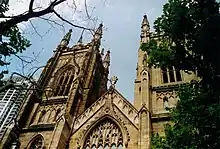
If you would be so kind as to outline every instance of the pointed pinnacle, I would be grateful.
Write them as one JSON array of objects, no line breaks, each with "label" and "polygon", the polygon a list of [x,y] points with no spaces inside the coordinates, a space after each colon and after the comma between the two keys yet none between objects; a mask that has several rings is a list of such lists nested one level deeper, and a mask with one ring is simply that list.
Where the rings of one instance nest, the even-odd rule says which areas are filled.
[{"label": "pointed pinnacle", "polygon": [[146,13],[143,17],[142,25],[144,25],[149,24],[149,23]]},{"label": "pointed pinnacle", "polygon": [[70,29],[68,33],[63,37],[62,41],[65,40],[69,43],[71,37],[72,29]]},{"label": "pointed pinnacle", "polygon": [[93,40],[97,41],[101,42],[100,41],[102,37],[102,32],[103,24],[101,23],[95,32]]},{"label": "pointed pinnacle", "polygon": [[82,43],[84,30],[83,30],[77,43]]},{"label": "pointed pinnacle", "polygon": [[108,50],[105,56],[104,61],[105,62],[110,62],[110,50]]},{"label": "pointed pinnacle", "polygon": [[96,33],[101,34],[102,34],[102,30],[103,24],[101,23],[97,29],[95,33],[98,34]]}]

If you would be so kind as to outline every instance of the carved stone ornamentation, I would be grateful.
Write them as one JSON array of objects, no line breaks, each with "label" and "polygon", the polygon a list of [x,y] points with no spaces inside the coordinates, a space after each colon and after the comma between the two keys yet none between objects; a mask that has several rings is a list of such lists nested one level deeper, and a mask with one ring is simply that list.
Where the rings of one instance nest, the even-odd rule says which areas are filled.
[{"label": "carved stone ornamentation", "polygon": [[116,82],[117,84],[118,78],[116,76],[112,76],[114,77],[111,77],[110,81],[111,85],[111,87],[115,88]]},{"label": "carved stone ornamentation", "polygon": [[177,97],[175,92],[173,91],[168,91],[164,92],[157,92],[156,95],[156,99],[158,100],[162,99],[166,96],[168,99],[168,100],[172,98],[176,98]]},{"label": "carved stone ornamentation", "polygon": [[89,149],[95,147],[95,148],[111,146],[123,146],[123,136],[121,131],[119,127],[112,121],[108,119],[106,119],[102,121],[90,132],[85,141],[84,148],[88,148]]}]

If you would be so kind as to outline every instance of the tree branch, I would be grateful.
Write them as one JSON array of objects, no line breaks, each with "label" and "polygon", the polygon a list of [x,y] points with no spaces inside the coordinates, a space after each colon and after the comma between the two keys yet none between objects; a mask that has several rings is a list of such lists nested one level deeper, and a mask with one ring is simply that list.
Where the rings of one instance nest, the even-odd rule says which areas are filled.
[{"label": "tree branch", "polygon": [[35,12],[31,12],[31,13],[29,12],[25,14],[20,14],[22,15],[15,16],[11,19],[0,23],[0,34],[7,30],[11,27],[19,23],[28,21],[30,18],[34,18],[45,15],[46,14],[52,13],[53,11],[54,6],[52,5],[50,5],[50,6],[43,10]]},{"label": "tree branch", "polygon": [[43,38],[41,34],[40,36],[40,34],[37,30],[35,26],[33,24],[31,20],[30,19],[30,23],[37,35],[42,39]]},{"label": "tree branch", "polygon": [[30,0],[29,7],[29,11],[30,13],[33,12],[33,8],[34,0]]},{"label": "tree branch", "polygon": [[0,23],[0,34],[7,30],[11,27],[19,23],[28,21],[29,19],[43,16],[47,14],[54,13],[58,18],[74,27],[75,27],[87,30],[92,30],[78,25],[76,25],[65,19],[59,14],[54,10],[54,7],[62,3],[67,0],[54,0],[53,3],[52,1],[48,7],[42,10],[38,11],[33,11],[33,6],[34,0],[31,0],[29,6],[29,11],[25,13],[15,16],[14,15],[11,19],[1,22]]},{"label": "tree branch", "polygon": [[86,30],[92,30],[85,27],[77,25],[76,25],[65,19],[59,14],[54,10],[53,9],[54,14],[60,19],[65,22],[71,25],[72,26]]}]

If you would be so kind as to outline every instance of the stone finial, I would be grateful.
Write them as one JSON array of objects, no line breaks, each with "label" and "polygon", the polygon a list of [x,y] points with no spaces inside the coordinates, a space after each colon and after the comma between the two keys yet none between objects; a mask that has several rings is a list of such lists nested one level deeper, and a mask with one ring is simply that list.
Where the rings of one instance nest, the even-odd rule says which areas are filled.
[{"label": "stone finial", "polygon": [[147,16],[146,13],[143,17],[142,25],[148,25],[149,23],[148,18],[147,20]]},{"label": "stone finial", "polygon": [[77,43],[80,44],[82,43],[82,39],[83,37],[81,35]]},{"label": "stone finial", "polygon": [[72,31],[72,30],[71,28],[67,34],[66,32],[66,34],[63,38],[60,44],[60,45],[65,46],[67,46],[69,43],[71,37]]},{"label": "stone finial", "polygon": [[111,77],[110,81],[111,85],[110,87],[115,88],[116,82],[117,84],[118,78],[116,76],[112,76],[114,77]]},{"label": "stone finial", "polygon": [[95,32],[94,37],[93,41],[94,40],[97,41],[100,41],[102,37],[103,28],[103,24],[101,23]]},{"label": "stone finial", "polygon": [[101,23],[97,29],[95,33],[96,34],[97,34],[101,35],[103,30],[103,24]]},{"label": "stone finial", "polygon": [[84,30],[83,30],[77,43],[80,44],[82,44],[83,40],[83,36]]},{"label": "stone finial", "polygon": [[110,50],[108,50],[105,56],[103,61],[103,65],[105,69],[108,69],[110,65]]}]

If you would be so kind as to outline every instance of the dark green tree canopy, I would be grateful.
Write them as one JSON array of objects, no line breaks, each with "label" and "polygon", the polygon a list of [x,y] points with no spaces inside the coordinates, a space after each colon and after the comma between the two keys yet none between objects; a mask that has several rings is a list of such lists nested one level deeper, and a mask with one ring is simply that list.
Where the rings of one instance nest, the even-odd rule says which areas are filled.
[{"label": "dark green tree canopy", "polygon": [[165,125],[165,136],[154,135],[151,140],[152,148],[156,149],[215,149],[220,148],[220,88],[219,86],[220,82],[219,78],[220,70],[220,41],[220,24],[219,3],[214,0],[170,0],[163,6],[163,13],[154,23],[154,27],[157,34],[162,36],[156,39],[152,38],[149,42],[141,45],[141,49],[147,51],[149,55],[148,61],[152,66],[159,67],[163,67],[174,66],[178,69],[196,73],[200,78],[199,80],[187,84],[179,89],[178,95],[180,99],[177,104],[176,108],[170,109],[171,111],[173,125]]},{"label": "dark green tree canopy", "polygon": [[220,45],[219,41],[220,37],[220,24],[219,3],[214,0],[170,0],[163,6],[163,13],[154,23],[154,27],[157,34],[164,35],[155,41],[153,38],[148,44],[142,45],[142,49],[147,50],[150,57],[149,62],[157,66],[166,66],[171,64],[179,69],[197,72],[198,76],[208,78],[213,77],[216,75],[220,74],[220,61],[219,57],[220,53]]}]

